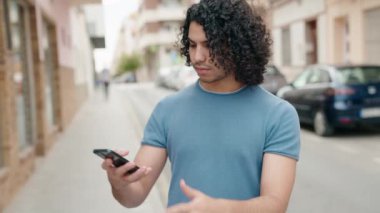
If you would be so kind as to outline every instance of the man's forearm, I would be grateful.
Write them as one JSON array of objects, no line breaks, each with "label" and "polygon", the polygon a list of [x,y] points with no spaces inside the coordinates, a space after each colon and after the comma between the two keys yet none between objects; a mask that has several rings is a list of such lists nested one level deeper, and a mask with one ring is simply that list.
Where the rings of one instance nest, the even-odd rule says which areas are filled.
[{"label": "man's forearm", "polygon": [[111,185],[112,189],[112,193],[115,198],[119,203],[128,208],[133,208],[139,206],[145,199],[148,193],[146,192],[145,191],[140,182],[135,182],[123,188],[116,188]]},{"label": "man's forearm", "polygon": [[219,199],[218,201],[220,206],[223,206],[223,209],[227,211],[224,212],[229,212],[233,213],[237,212],[242,213],[281,213],[286,212],[287,204],[279,199],[273,196],[262,196],[248,200],[241,201],[237,200],[233,200]]}]

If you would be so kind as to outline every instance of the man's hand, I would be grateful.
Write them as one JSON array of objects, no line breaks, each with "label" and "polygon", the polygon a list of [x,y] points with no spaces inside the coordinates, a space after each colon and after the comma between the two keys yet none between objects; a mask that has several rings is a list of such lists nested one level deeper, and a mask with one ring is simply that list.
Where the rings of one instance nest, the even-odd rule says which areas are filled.
[{"label": "man's hand", "polygon": [[[122,166],[116,168],[113,164],[111,159],[105,159],[103,163],[102,164],[102,168],[107,171],[107,173],[109,181],[114,189],[121,189],[130,184],[139,180],[148,174],[151,170],[151,169],[152,168],[143,166],[138,169],[137,171],[132,174],[128,175],[126,172],[132,169],[136,166],[134,162],[129,162],[126,164]],[[128,155],[129,151],[116,151],[119,155],[124,156]]]},{"label": "man's hand", "polygon": [[[138,207],[145,199],[159,176],[165,164],[167,156],[165,149],[156,147],[143,145],[140,148],[133,163],[132,161],[126,164],[116,168],[112,163],[111,159],[105,159],[102,165],[104,170],[106,170],[109,181],[112,187],[112,194],[119,203],[128,208]],[[139,169],[132,174],[128,174],[127,172],[135,167],[137,163]],[[128,155],[128,151],[116,151],[119,155],[124,156]]]},{"label": "man's hand", "polygon": [[219,213],[223,212],[223,207],[219,205],[217,199],[212,198],[197,190],[192,188],[186,184],[184,180],[180,180],[180,185],[181,189],[186,196],[190,199],[190,202],[186,203],[178,204],[174,206],[173,206],[167,210],[167,213]]}]

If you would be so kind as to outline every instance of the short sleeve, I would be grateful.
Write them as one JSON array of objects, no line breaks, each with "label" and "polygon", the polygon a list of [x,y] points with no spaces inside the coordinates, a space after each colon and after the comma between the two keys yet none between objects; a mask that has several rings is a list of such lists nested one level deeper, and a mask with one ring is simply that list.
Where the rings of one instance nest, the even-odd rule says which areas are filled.
[{"label": "short sleeve", "polygon": [[266,139],[264,147],[264,153],[272,153],[281,155],[289,157],[294,159],[298,161],[299,157],[300,147],[300,125],[298,116],[296,110],[288,102],[282,101],[279,105],[275,107],[270,114],[267,120],[266,135]]},{"label": "short sleeve", "polygon": [[141,143],[144,145],[148,145],[157,147],[162,148],[166,148],[167,146],[165,133],[164,128],[163,114],[164,115],[161,104],[159,103],[155,108],[152,113],[145,127],[144,131],[144,135]]}]

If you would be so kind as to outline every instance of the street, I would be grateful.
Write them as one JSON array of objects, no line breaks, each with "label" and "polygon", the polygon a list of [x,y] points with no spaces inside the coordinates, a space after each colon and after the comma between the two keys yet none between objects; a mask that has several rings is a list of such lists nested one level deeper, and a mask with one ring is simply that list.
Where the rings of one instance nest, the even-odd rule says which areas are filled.
[{"label": "street", "polygon": [[[372,130],[351,130],[341,131],[332,137],[325,138],[315,135],[311,127],[302,126],[301,139],[301,153],[299,161],[295,186],[289,206],[288,211],[292,213],[315,212],[377,212],[380,207],[378,200],[378,195],[380,191],[380,132]],[[115,88],[118,92],[124,93],[129,100],[133,103],[135,112],[138,116],[138,124],[143,128],[155,104],[163,97],[172,93],[173,91],[155,87],[151,84],[145,84],[143,85],[122,85]],[[170,174],[169,167],[166,166],[164,176],[169,178]]]}]

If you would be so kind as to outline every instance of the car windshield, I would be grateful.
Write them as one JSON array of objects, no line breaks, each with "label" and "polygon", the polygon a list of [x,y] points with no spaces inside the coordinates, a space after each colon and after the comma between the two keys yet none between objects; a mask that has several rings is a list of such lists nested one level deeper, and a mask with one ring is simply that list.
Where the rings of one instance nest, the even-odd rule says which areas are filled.
[{"label": "car windshield", "polygon": [[337,69],[338,71],[337,77],[339,81],[345,84],[367,83],[380,82],[380,67],[374,67],[349,67],[341,68]]}]

